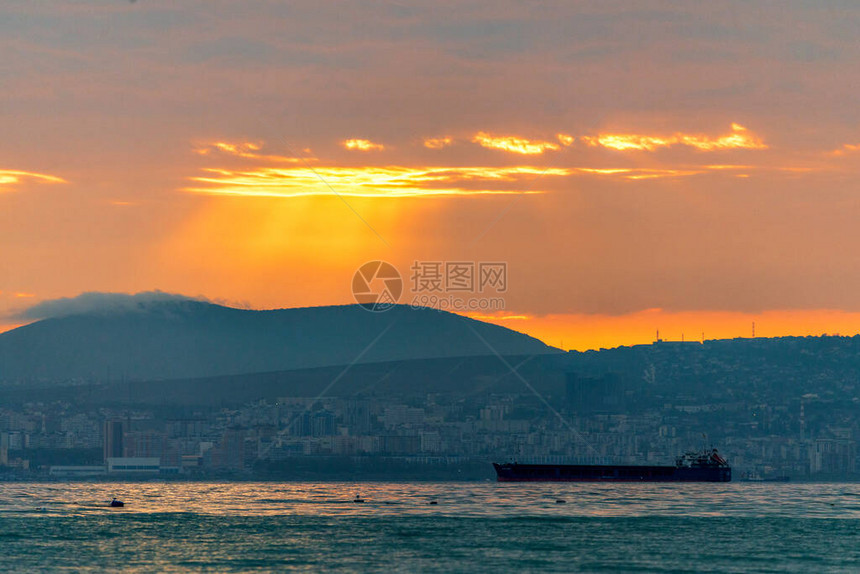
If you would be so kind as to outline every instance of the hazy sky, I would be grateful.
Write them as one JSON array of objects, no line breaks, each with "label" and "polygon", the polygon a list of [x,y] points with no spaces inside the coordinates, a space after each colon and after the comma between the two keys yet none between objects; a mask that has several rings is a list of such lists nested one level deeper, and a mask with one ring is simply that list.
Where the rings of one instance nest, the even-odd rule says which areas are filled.
[{"label": "hazy sky", "polygon": [[860,107],[860,7],[854,2],[671,3],[667,2],[442,2],[106,1],[68,2],[6,1],[0,9],[0,310],[8,329],[13,314],[37,302],[92,291],[131,293],[156,289],[261,308],[350,303],[352,274],[366,260],[389,260],[408,279],[413,261],[507,262],[509,286],[495,321],[563,346],[581,348],[650,341],[659,327],[666,338],[748,336],[754,320],[760,335],[860,331]]}]

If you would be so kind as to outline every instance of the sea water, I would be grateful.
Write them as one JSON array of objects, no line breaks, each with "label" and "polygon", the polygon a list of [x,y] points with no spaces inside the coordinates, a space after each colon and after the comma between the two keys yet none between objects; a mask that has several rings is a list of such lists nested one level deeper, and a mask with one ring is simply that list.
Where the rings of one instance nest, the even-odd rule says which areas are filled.
[{"label": "sea water", "polygon": [[[524,571],[595,572],[860,572],[860,485],[775,483],[655,484],[369,483],[81,483],[0,483],[0,571],[40,571],[217,572],[278,571],[520,572]],[[107,506],[113,496],[127,503],[122,509]]]}]

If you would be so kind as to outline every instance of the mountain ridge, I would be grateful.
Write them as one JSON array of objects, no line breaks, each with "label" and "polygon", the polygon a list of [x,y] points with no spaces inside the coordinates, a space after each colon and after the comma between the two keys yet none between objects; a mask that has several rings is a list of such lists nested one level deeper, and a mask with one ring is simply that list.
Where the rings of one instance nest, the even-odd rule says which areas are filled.
[{"label": "mountain ridge", "polygon": [[0,334],[0,381],[43,380],[166,379],[213,376],[399,360],[463,356],[545,354],[562,352],[526,334],[444,311],[397,306],[383,313],[372,313],[357,305],[311,307],[269,310],[245,310],[197,300],[142,301],[122,308],[95,309],[46,319]]}]

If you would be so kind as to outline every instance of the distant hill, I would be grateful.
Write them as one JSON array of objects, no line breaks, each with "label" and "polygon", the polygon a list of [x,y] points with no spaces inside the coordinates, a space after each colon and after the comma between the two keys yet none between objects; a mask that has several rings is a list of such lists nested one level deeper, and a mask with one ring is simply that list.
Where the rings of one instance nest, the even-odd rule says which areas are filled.
[{"label": "distant hill", "polygon": [[[124,408],[129,404],[159,408],[162,414],[175,409],[169,416],[185,416],[197,408],[236,407],[263,399],[274,402],[281,397],[314,397],[318,396],[360,399],[393,399],[417,404],[426,400],[429,394],[450,395],[465,399],[494,394],[531,394],[530,386],[549,401],[562,401],[565,395],[565,368],[568,360],[564,353],[521,356],[504,355],[505,363],[495,356],[450,357],[355,364],[347,369],[344,365],[280,371],[184,379],[95,382],[89,384],[61,385],[50,383],[4,387],[2,393],[4,407],[42,400],[49,391],[52,399],[71,403],[81,410],[104,407]],[[507,365],[516,368],[515,374]]]},{"label": "distant hill", "polygon": [[257,311],[237,309],[195,300],[170,300],[141,303],[131,308],[112,308],[47,319],[0,334],[0,381],[148,380],[207,377],[364,363],[466,356],[547,354],[560,352],[534,338],[512,330],[441,311],[398,306],[382,313],[371,313],[356,305]]},{"label": "distant hill", "polygon": [[860,336],[810,336],[806,337],[746,338],[697,342],[667,342],[569,354],[569,370],[584,376],[600,376],[612,372],[623,380],[627,390],[638,389],[644,394],[634,400],[640,405],[649,400],[659,403],[722,403],[743,400],[774,405],[799,400],[803,395],[814,394],[817,400],[860,406]]}]

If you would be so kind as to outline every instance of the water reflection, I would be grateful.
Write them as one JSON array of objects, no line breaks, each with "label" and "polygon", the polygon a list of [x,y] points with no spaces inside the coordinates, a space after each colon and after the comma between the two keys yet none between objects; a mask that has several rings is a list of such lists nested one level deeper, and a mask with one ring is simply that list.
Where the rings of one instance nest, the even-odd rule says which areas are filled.
[{"label": "water reflection", "polygon": [[[376,515],[519,516],[748,516],[835,517],[860,518],[860,486],[852,484],[766,484],[744,483],[713,484],[557,484],[457,483],[234,483],[143,482],[139,483],[0,483],[0,514],[30,512],[72,514],[113,513],[191,513],[199,515],[227,515],[250,516],[293,515],[304,516]],[[107,508],[113,496],[126,502],[125,508]]]}]

